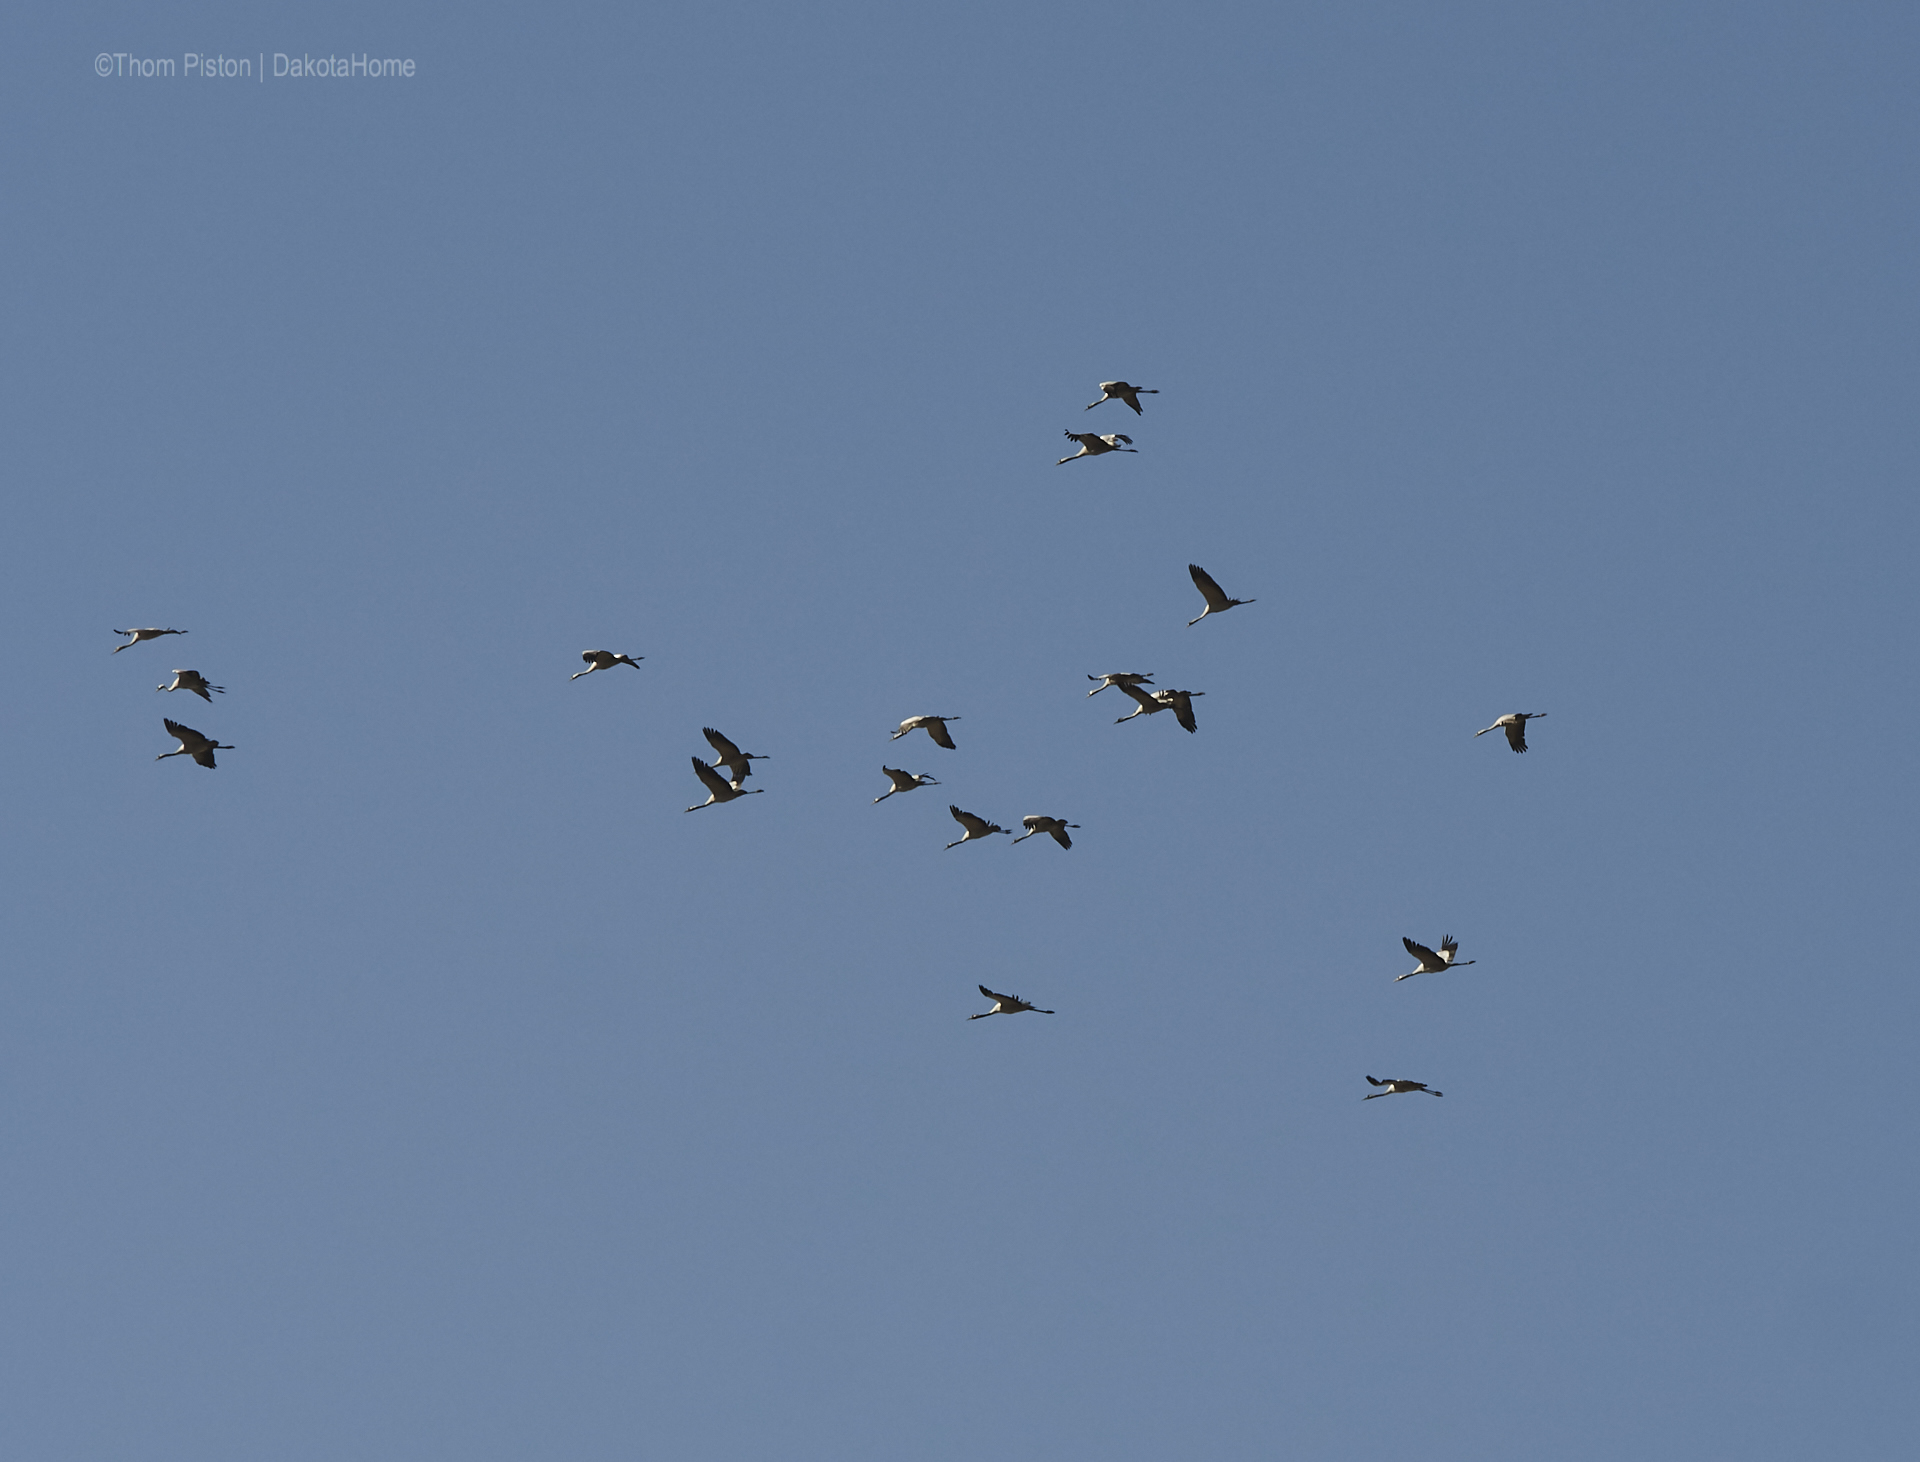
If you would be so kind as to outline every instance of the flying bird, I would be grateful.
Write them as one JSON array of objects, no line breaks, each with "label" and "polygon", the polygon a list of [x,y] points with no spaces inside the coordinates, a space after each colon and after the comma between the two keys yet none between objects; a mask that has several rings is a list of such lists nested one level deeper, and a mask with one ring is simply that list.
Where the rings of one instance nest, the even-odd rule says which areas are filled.
[{"label": "flying bird", "polygon": [[910,791],[922,786],[938,785],[937,779],[923,774],[918,775],[883,765],[883,772],[893,784],[888,793],[873,799],[875,804],[897,793]]},{"label": "flying bird", "polygon": [[1087,680],[1100,682],[1086,694],[1090,697],[1111,686],[1123,686],[1127,684],[1152,684],[1152,675],[1132,672],[1117,672],[1100,676],[1088,675]]},{"label": "flying bird", "polygon": [[1085,409],[1090,410],[1109,400],[1119,400],[1131,408],[1138,416],[1144,413],[1137,397],[1143,394],[1158,394],[1157,389],[1140,388],[1123,381],[1099,382],[1102,394],[1099,400],[1091,404]]},{"label": "flying bird", "polygon": [[701,810],[717,803],[729,802],[745,795],[757,795],[766,789],[743,790],[739,781],[731,783],[721,777],[717,770],[696,757],[691,759],[696,774],[710,793],[707,802],[688,807],[685,811]]},{"label": "flying bird", "polygon": [[897,731],[889,739],[897,740],[915,730],[924,729],[936,744],[946,749],[957,749],[947,729],[947,723],[962,718],[958,716],[917,716],[901,722]]},{"label": "flying bird", "polygon": [[950,813],[965,830],[962,838],[946,845],[948,850],[970,840],[982,839],[992,834],[1004,833],[1008,830],[961,809],[956,805],[950,805]]},{"label": "flying bird", "polygon": [[1080,450],[1068,457],[1059,459],[1058,465],[1086,456],[1096,456],[1116,451],[1137,452],[1131,445],[1132,439],[1124,434],[1098,434],[1065,432],[1066,436],[1080,443]]},{"label": "flying bird", "polygon": [[209,692],[224,693],[224,687],[210,685],[198,670],[184,669],[175,669],[172,683],[156,687],[157,690],[169,692],[184,690],[194,693],[210,703],[211,699]]},{"label": "flying bird", "polygon": [[130,636],[126,643],[116,647],[111,653],[116,654],[123,650],[141,642],[167,635],[183,634],[188,632],[167,628],[137,628],[139,629],[113,630],[115,634]]},{"label": "flying bird", "polygon": [[163,725],[168,734],[180,742],[176,750],[156,756],[156,760],[181,755],[189,755],[199,765],[211,769],[216,766],[215,751],[234,747],[218,743],[195,730],[168,719],[163,719]]},{"label": "flying bird", "polygon": [[1022,818],[1022,824],[1028,831],[1012,840],[1015,844],[1040,833],[1050,834],[1063,848],[1070,849],[1073,844],[1066,830],[1070,828],[1078,829],[1079,825],[1067,823],[1063,819],[1042,815],[1028,815]]},{"label": "flying bird", "polygon": [[1426,1083],[1402,1079],[1377,1080],[1368,1074],[1365,1079],[1374,1087],[1384,1087],[1388,1090],[1374,1092],[1362,1099],[1369,1100],[1389,1095],[1413,1092],[1422,1092],[1439,1097],[1444,1097],[1442,1092],[1430,1089]]},{"label": "flying bird", "polygon": [[1051,1015],[1057,1013],[1051,1010],[1043,1010],[1016,996],[997,993],[980,984],[979,989],[982,995],[996,1003],[991,1011],[976,1013],[967,1017],[971,1020],[998,1014],[1011,1014],[1027,1012],[1041,1013]]},{"label": "flying bird", "polygon": [[1499,718],[1491,725],[1475,733],[1476,737],[1497,729],[1504,729],[1507,741],[1514,752],[1525,753],[1528,749],[1525,738],[1526,732],[1525,723],[1531,719],[1543,718],[1549,713],[1510,713]]},{"label": "flying bird", "polygon": [[1419,968],[1406,974],[1396,977],[1396,982],[1421,974],[1440,972],[1450,968],[1474,964],[1476,960],[1459,961],[1454,958],[1458,944],[1451,935],[1445,935],[1441,941],[1439,953],[1408,938],[1403,937],[1403,944],[1409,954],[1420,960]]},{"label": "flying bird", "polygon": [[727,767],[734,784],[741,784],[751,773],[751,760],[768,758],[762,755],[743,752],[728,738],[714,728],[705,727],[702,733],[717,754],[715,765]]},{"label": "flying bird", "polygon": [[1156,698],[1165,706],[1174,710],[1177,722],[1189,733],[1197,732],[1197,725],[1190,699],[1206,693],[1171,689],[1156,691]]},{"label": "flying bird", "polygon": [[608,650],[601,649],[582,652],[581,657],[587,664],[588,668],[570,676],[570,680],[621,664],[639,668],[637,661],[625,654],[617,654]]},{"label": "flying bird", "polygon": [[1201,615],[1188,622],[1188,628],[1215,612],[1222,612],[1239,605],[1252,603],[1257,601],[1229,598],[1208,572],[1196,564],[1189,564],[1189,572],[1194,584],[1205,600],[1206,606]]},{"label": "flying bird", "polygon": [[1115,686],[1129,698],[1136,702],[1137,710],[1115,720],[1116,725],[1142,715],[1151,715],[1170,708],[1168,704],[1158,699],[1158,692],[1148,692],[1129,682],[1115,681]]},{"label": "flying bird", "polygon": [[1150,693],[1129,683],[1116,683],[1118,688],[1136,702],[1138,708],[1134,712],[1116,719],[1115,725],[1142,715],[1151,715],[1169,709],[1175,711],[1177,721],[1190,733],[1198,730],[1190,700],[1206,693],[1171,689],[1162,689]]}]

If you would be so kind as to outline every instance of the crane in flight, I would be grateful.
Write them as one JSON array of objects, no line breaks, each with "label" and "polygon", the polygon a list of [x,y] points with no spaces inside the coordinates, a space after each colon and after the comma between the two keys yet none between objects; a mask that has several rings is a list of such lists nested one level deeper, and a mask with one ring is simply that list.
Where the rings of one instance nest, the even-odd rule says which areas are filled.
[{"label": "crane in flight", "polygon": [[1408,953],[1419,961],[1419,968],[1396,978],[1396,982],[1424,973],[1433,973],[1476,963],[1476,960],[1459,961],[1455,957],[1457,943],[1451,935],[1445,935],[1442,940],[1438,952],[1403,936],[1403,943]]},{"label": "crane in flight", "polygon": [[947,723],[962,718],[958,716],[938,716],[924,715],[907,719],[899,724],[899,729],[888,739],[897,740],[917,729],[925,729],[935,744],[947,749],[957,749],[947,729]]},{"label": "crane in flight", "polygon": [[1413,1092],[1423,1092],[1438,1097],[1443,1097],[1444,1093],[1431,1089],[1426,1083],[1402,1079],[1392,1079],[1378,1080],[1367,1074],[1366,1079],[1372,1086],[1388,1088],[1382,1091],[1376,1091],[1362,1099],[1369,1100],[1389,1095]]},{"label": "crane in flight", "polygon": [[1117,672],[1100,676],[1088,675],[1087,680],[1100,682],[1086,694],[1090,697],[1111,686],[1152,684],[1152,675],[1132,672]]},{"label": "crane in flight", "polygon": [[1543,718],[1549,713],[1509,713],[1498,718],[1495,723],[1475,733],[1476,738],[1491,731],[1502,729],[1512,750],[1517,753],[1525,753],[1528,749],[1526,742],[1526,722],[1531,719]]},{"label": "crane in flight", "polygon": [[1150,693],[1129,683],[1118,683],[1117,687],[1135,701],[1138,707],[1134,712],[1116,719],[1116,725],[1142,715],[1150,715],[1169,709],[1173,710],[1180,725],[1189,732],[1197,732],[1197,724],[1191,703],[1192,699],[1206,694],[1174,689],[1162,689]]},{"label": "crane in flight", "polygon": [[923,774],[915,774],[899,769],[888,767],[883,764],[883,772],[892,783],[890,791],[872,800],[876,804],[898,793],[914,790],[921,786],[938,785],[937,779]]},{"label": "crane in flight", "polygon": [[209,692],[224,693],[224,687],[212,685],[196,670],[175,668],[173,682],[155,688],[160,691],[170,692],[184,690],[194,693],[211,704],[211,696]]},{"label": "crane in flight", "polygon": [[1006,833],[1008,830],[961,809],[956,805],[950,805],[950,813],[965,831],[962,838],[946,845],[950,849],[968,841],[985,838],[993,834]]},{"label": "crane in flight", "polygon": [[1202,692],[1191,692],[1175,689],[1164,689],[1156,692],[1156,698],[1164,705],[1174,710],[1177,722],[1189,733],[1197,732],[1197,724],[1191,703],[1192,698],[1206,694]]},{"label": "crane in flight", "polygon": [[608,650],[601,649],[582,652],[581,659],[587,663],[588,669],[573,674],[570,679],[576,679],[599,670],[609,669],[618,664],[625,664],[637,669],[640,667],[635,659],[625,654],[617,654]]},{"label": "crane in flight", "polygon": [[721,777],[716,768],[693,756],[691,760],[696,775],[709,792],[708,801],[684,809],[689,812],[720,803],[729,802],[745,795],[757,795],[766,789],[744,790],[739,780],[731,783]]},{"label": "crane in flight", "polygon": [[1131,445],[1132,439],[1124,434],[1108,434],[1074,433],[1069,431],[1063,434],[1080,443],[1080,450],[1068,457],[1059,459],[1058,466],[1085,456],[1096,456],[1117,451],[1138,453]]},{"label": "crane in flight", "polygon": [[751,760],[769,759],[762,755],[742,752],[738,746],[716,729],[705,726],[702,733],[716,753],[715,765],[727,767],[734,784],[742,784],[751,774]]},{"label": "crane in flight", "polygon": [[188,755],[199,765],[211,769],[216,767],[215,750],[236,749],[228,745],[221,744],[197,731],[168,719],[163,719],[163,725],[168,734],[176,739],[179,744],[176,750],[156,756],[156,760],[181,755]]},{"label": "crane in flight", "polygon": [[1115,724],[1119,724],[1141,715],[1153,715],[1170,708],[1169,704],[1160,700],[1157,692],[1148,692],[1129,682],[1115,681],[1115,686],[1136,703],[1137,709],[1125,716],[1116,719]]},{"label": "crane in flight", "polygon": [[1143,415],[1143,410],[1138,400],[1140,394],[1159,394],[1157,389],[1136,387],[1124,381],[1099,382],[1099,388],[1102,394],[1099,400],[1091,404],[1085,409],[1090,410],[1109,400],[1119,400],[1128,406],[1138,415]]},{"label": "crane in flight", "polygon": [[981,1012],[968,1016],[970,1020],[1000,1014],[1012,1014],[1030,1012],[1052,1015],[1057,1012],[1050,1010],[1043,1010],[1016,996],[997,993],[980,984],[979,989],[982,995],[995,1002],[994,1008],[986,1012]]},{"label": "crane in flight", "polygon": [[188,632],[169,628],[138,628],[123,630],[113,630],[112,632],[119,635],[130,636],[126,643],[116,647],[111,653],[115,654],[138,643],[168,635],[183,634]]},{"label": "crane in flight", "polygon": [[1193,582],[1205,600],[1206,606],[1201,615],[1187,622],[1189,628],[1212,613],[1223,612],[1235,606],[1257,602],[1253,600],[1241,600],[1228,597],[1208,572],[1196,564],[1189,564],[1189,571]]},{"label": "crane in flight", "polygon": [[1072,841],[1066,829],[1078,829],[1079,825],[1067,823],[1062,819],[1044,815],[1027,815],[1022,818],[1022,824],[1027,831],[1013,840],[1014,845],[1040,833],[1050,834],[1064,849],[1071,849]]}]

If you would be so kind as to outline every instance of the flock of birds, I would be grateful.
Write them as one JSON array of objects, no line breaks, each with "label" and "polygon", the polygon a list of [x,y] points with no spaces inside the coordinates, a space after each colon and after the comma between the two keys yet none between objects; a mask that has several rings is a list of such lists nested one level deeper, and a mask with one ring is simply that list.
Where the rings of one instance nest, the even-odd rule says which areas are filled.
[{"label": "flock of birds", "polygon": [[[716,728],[702,728],[715,757],[711,763],[692,756],[693,771],[709,796],[684,810],[690,813],[766,790],[746,787],[754,762],[767,757],[745,751]],[[1205,692],[1153,687],[1153,673],[1112,672],[1086,677],[1095,683],[1089,697],[1113,687],[1135,703],[1135,710],[1115,719],[1115,725],[1168,710],[1189,734],[1198,730],[1192,702]],[[216,768],[216,751],[236,749],[169,718],[163,718],[164,729],[179,745],[155,760],[187,755],[204,768]],[[1458,942],[1446,934],[1436,950],[1403,936],[1405,951],[1419,962],[1416,969],[1395,977],[1397,981],[1477,963],[1457,959]],[[1190,563],[1188,572],[1206,607],[1187,626],[1255,600],[1231,598],[1204,568]],[[924,730],[936,747],[958,749],[947,726],[962,718],[955,715],[916,715],[900,722],[890,741]],[[1069,833],[1080,826],[1053,815],[1029,814],[1020,819],[1025,832],[1011,839],[1015,844],[1045,833],[1066,851],[1074,845]],[[1080,450],[1059,463],[1115,452],[1137,452],[1126,434],[1068,433]],[[964,832],[947,849],[1012,831],[951,803],[948,811]],[[1056,1014],[1017,996],[996,992],[981,984],[980,994],[994,1003],[991,1009],[968,1016],[968,1020],[1023,1013]],[[1474,735],[1501,730],[1515,753],[1526,753],[1526,724],[1547,714],[1517,712],[1503,715]],[[187,691],[212,704],[212,695],[225,692],[196,670],[175,668],[172,682],[156,687],[163,692]],[[587,667],[569,677],[570,681],[623,665],[638,669],[641,657],[595,648],[580,654]],[[1101,395],[1087,410],[1115,400],[1144,416],[1139,396],[1160,393],[1122,381],[1100,382]],[[891,787],[872,802],[940,783],[937,778],[882,764]],[[1443,1096],[1421,1081],[1365,1076],[1378,1089],[1361,1100],[1412,1092]],[[176,629],[152,627],[113,631],[128,638],[112,654],[150,640],[188,632]]]}]

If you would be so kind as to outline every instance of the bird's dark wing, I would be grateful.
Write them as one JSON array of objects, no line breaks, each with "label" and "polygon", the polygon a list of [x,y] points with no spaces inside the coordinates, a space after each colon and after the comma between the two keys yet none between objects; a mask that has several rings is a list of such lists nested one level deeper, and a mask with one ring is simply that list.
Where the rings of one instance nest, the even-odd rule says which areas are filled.
[{"label": "bird's dark wing", "polygon": [[704,736],[723,761],[741,759],[741,754],[739,748],[715,728],[707,727],[702,729]]},{"label": "bird's dark wing", "polygon": [[211,745],[206,745],[192,753],[192,759],[201,766],[208,768],[216,768],[214,749]]},{"label": "bird's dark wing", "polygon": [[180,741],[195,740],[204,740],[200,733],[190,728],[163,717],[163,724],[168,733]]},{"label": "bird's dark wing", "polygon": [[1186,694],[1174,696],[1172,702],[1178,723],[1191,734],[1197,731],[1197,725],[1190,699]]},{"label": "bird's dark wing", "polygon": [[1440,962],[1437,956],[1433,950],[1408,938],[1403,937],[1403,943],[1408,953],[1420,960],[1424,964],[1436,964]]},{"label": "bird's dark wing", "polygon": [[1528,750],[1525,738],[1525,721],[1516,721],[1504,726],[1505,734],[1511,748],[1517,753],[1523,753]]},{"label": "bird's dark wing", "polygon": [[1159,708],[1162,703],[1157,700],[1154,695],[1141,689],[1132,682],[1114,682],[1115,687],[1142,706],[1150,710]]},{"label": "bird's dark wing", "polygon": [[713,793],[721,794],[732,790],[728,782],[719,775],[716,770],[696,757],[691,757],[691,761],[694,769],[701,782]]},{"label": "bird's dark wing", "polygon": [[1377,1087],[1389,1085],[1389,1081],[1378,1080],[1368,1075],[1365,1077],[1369,1084]]},{"label": "bird's dark wing", "polygon": [[1006,1002],[1011,1001],[1013,997],[1002,995],[992,991],[983,985],[978,986],[982,995],[997,1002]]},{"label": "bird's dark wing", "polygon": [[936,744],[946,749],[957,749],[943,720],[932,720],[927,727],[928,733]]},{"label": "bird's dark wing", "polygon": [[1053,838],[1064,848],[1070,849],[1073,843],[1064,827],[1057,827],[1048,830]]},{"label": "bird's dark wing", "polygon": [[1228,597],[1209,573],[1198,565],[1190,564],[1189,571],[1196,588],[1201,592],[1210,609],[1217,611],[1228,607]]}]

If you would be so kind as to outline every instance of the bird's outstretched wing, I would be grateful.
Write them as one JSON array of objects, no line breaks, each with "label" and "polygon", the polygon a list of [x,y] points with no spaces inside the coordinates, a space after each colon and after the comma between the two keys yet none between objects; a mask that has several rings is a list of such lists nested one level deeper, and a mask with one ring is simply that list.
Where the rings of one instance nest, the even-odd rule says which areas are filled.
[{"label": "bird's outstretched wing", "polygon": [[1367,1080],[1369,1084],[1377,1087],[1389,1085],[1391,1081],[1379,1080],[1367,1075],[1365,1079]]},{"label": "bird's outstretched wing", "polygon": [[740,749],[728,738],[714,728],[706,727],[702,729],[704,737],[718,754],[721,761],[741,760]]},{"label": "bird's outstretched wing", "polygon": [[1228,597],[1208,572],[1196,564],[1189,564],[1190,576],[1211,610],[1221,610],[1229,607]]},{"label": "bird's outstretched wing", "polygon": [[1506,738],[1512,750],[1518,753],[1525,753],[1528,749],[1526,743],[1526,721],[1517,719],[1504,727]]},{"label": "bird's outstretched wing", "polygon": [[1065,849],[1071,849],[1072,843],[1064,825],[1046,829],[1054,839]]},{"label": "bird's outstretched wing", "polygon": [[716,795],[723,795],[734,790],[731,786],[716,770],[697,757],[690,758],[697,776],[710,792]]},{"label": "bird's outstretched wing", "polygon": [[1164,703],[1158,700],[1155,693],[1149,692],[1130,682],[1115,682],[1115,687],[1148,711],[1152,711],[1164,708]]},{"label": "bird's outstretched wing", "polygon": [[213,745],[209,743],[192,752],[192,759],[201,766],[212,769],[216,767],[216,762]]},{"label": "bird's outstretched wing", "polygon": [[1443,936],[1440,946],[1441,951],[1447,961],[1451,962],[1458,948],[1457,942],[1451,934]]},{"label": "bird's outstretched wing", "polygon": [[1403,937],[1403,943],[1408,953],[1414,956],[1424,965],[1436,965],[1442,963],[1433,950],[1408,938]]},{"label": "bird's outstretched wing", "polygon": [[163,724],[168,733],[183,742],[205,740],[200,733],[172,720],[163,718]]},{"label": "bird's outstretched wing", "polygon": [[944,718],[932,718],[926,725],[927,732],[935,743],[945,749],[958,749],[947,730]]},{"label": "bird's outstretched wing", "polygon": [[1165,693],[1167,697],[1167,703],[1174,709],[1178,723],[1191,734],[1197,732],[1197,724],[1191,703],[1191,693],[1176,691],[1170,691]]},{"label": "bird's outstretched wing", "polygon": [[950,805],[950,813],[972,836],[985,836],[992,830],[992,826],[985,820],[972,813],[964,811],[955,805]]},{"label": "bird's outstretched wing", "polygon": [[978,986],[981,995],[998,1002],[1009,1002],[1014,998],[991,991],[983,985]]}]

